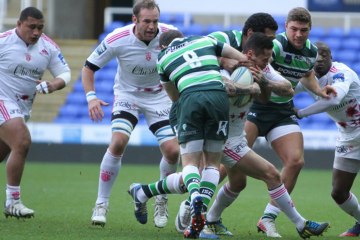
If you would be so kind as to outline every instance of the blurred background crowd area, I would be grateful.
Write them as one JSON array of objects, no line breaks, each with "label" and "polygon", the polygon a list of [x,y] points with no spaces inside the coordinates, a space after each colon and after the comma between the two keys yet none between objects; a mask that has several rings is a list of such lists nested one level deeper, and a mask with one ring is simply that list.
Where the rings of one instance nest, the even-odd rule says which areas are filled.
[{"label": "blurred background crowd area", "polygon": [[[40,122],[62,124],[92,124],[89,119],[87,105],[81,82],[81,69],[85,60],[100,41],[109,33],[115,29],[131,23],[131,17],[133,0],[60,0],[0,0],[0,27],[2,31],[15,27],[21,9],[28,6],[35,6],[43,11],[45,18],[45,33],[55,40],[61,48],[64,55],[72,70],[72,81],[66,89],[55,93],[50,96],[38,96],[34,105],[31,122]],[[330,46],[335,61],[343,62],[360,75],[360,4],[360,0],[251,0],[253,1],[224,0],[220,2],[213,0],[184,0],[180,1],[172,0],[157,0],[161,10],[160,21],[177,26],[186,35],[205,35],[212,32],[222,30],[241,30],[244,22],[248,16],[256,12],[267,12],[273,15],[279,26],[278,32],[284,31],[286,16],[291,8],[299,6],[308,8],[312,14],[313,24],[310,36],[311,41],[324,41]],[[117,65],[115,58],[106,66],[96,73],[96,88],[97,96],[110,103],[113,101],[113,83]],[[303,129],[335,129],[335,125],[324,113],[302,119],[300,123]],[[309,105],[313,100],[307,93],[302,93],[295,97],[295,106],[302,107]],[[105,118],[102,124],[110,124],[111,106],[105,108]],[[43,79],[50,78],[46,74]]]}]

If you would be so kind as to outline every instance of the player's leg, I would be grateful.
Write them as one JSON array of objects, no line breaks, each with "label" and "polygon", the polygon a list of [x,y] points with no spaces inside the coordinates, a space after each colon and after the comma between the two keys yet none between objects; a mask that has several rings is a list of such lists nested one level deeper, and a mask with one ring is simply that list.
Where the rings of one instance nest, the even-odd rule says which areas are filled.
[{"label": "player's leg", "polygon": [[246,140],[244,136],[238,136],[230,138],[226,141],[225,147],[221,161],[226,168],[227,173],[229,182],[224,184],[219,190],[213,203],[208,212],[206,216],[206,225],[204,229],[200,234],[200,238],[216,238],[217,235],[226,235],[231,236],[232,234],[222,223],[221,219],[221,215],[223,211],[235,201],[239,194],[246,186],[246,177],[241,171],[238,165],[243,159],[243,157],[251,150],[247,145]]},{"label": "player's leg", "polygon": [[[144,114],[150,130],[154,135],[157,138],[162,156],[159,167],[160,169],[160,179],[163,179],[170,174],[175,173],[177,168],[179,156],[179,146],[174,132],[170,125],[169,116],[169,112],[172,104],[165,91],[162,91],[156,94],[145,95],[146,102],[142,102],[140,105],[140,109]],[[158,195],[155,199],[154,220],[155,226],[160,228],[165,227],[168,221],[168,199],[166,195]]]},{"label": "player's leg", "polygon": [[2,141],[0,137],[0,163],[6,159],[6,158],[10,153],[10,149],[7,144],[3,141]]},{"label": "player's leg", "polygon": [[252,148],[256,140],[259,135],[259,131],[257,125],[254,123],[250,121],[246,120],[245,123],[244,129],[246,133],[246,137],[248,144],[249,147]]},{"label": "player's leg", "polygon": [[334,164],[332,182],[332,191],[331,195],[333,199],[343,211],[354,218],[355,218],[355,225],[340,235],[340,236],[345,237],[355,237],[360,235],[360,206],[357,198],[351,191],[354,181],[360,168],[360,161],[356,159],[352,159],[340,157],[335,157]]},{"label": "player's leg", "polygon": [[103,157],[100,167],[98,186],[98,193],[95,205],[91,219],[92,225],[97,225],[104,226],[106,222],[106,215],[108,211],[110,195],[112,189],[120,170],[122,157],[128,143],[130,136],[138,121],[137,113],[135,111],[129,112],[114,107],[112,117],[112,121],[111,125],[112,131],[112,135],[111,142]]},{"label": "player's leg", "polygon": [[[273,128],[267,135],[267,140],[271,143],[272,147],[282,161],[283,167],[281,173],[281,179],[289,193],[291,193],[296,183],[299,174],[304,164],[303,139],[302,134],[298,125],[292,124]],[[267,229],[272,229],[276,230],[275,220],[281,211],[276,205],[274,201],[272,201],[266,205],[263,215],[257,224],[267,225]]]},{"label": "player's leg", "polygon": [[[175,173],[178,164],[179,152],[179,146],[175,135],[172,135],[172,139],[170,139],[160,144],[160,149],[163,156],[160,162],[160,179],[163,179],[170,174]],[[168,206],[167,208],[168,200],[166,194],[156,196],[155,200],[154,219],[155,226],[160,228],[165,227],[168,221]],[[168,131],[168,134],[172,133],[172,131]],[[170,130],[169,126],[166,127]],[[162,134],[164,133],[159,133]]]},{"label": "player's leg", "polygon": [[29,218],[34,216],[34,211],[23,205],[21,201],[21,196],[20,185],[25,164],[26,157],[31,143],[31,136],[23,118],[21,117],[15,117],[3,122],[0,126],[0,133],[1,145],[6,146],[2,152],[3,156],[7,155],[9,148],[11,151],[7,160],[6,167],[7,180],[6,193],[6,199],[4,213],[6,217],[11,216],[19,218]]}]

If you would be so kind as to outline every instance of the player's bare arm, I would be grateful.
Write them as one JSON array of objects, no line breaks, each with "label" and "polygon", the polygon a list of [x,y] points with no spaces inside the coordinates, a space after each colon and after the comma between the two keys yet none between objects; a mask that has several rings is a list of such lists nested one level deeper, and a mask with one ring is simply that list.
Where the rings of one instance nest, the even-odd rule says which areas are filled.
[{"label": "player's bare arm", "polygon": [[102,121],[103,117],[104,117],[104,113],[101,106],[108,106],[109,104],[100,99],[97,98],[95,93],[94,82],[94,72],[90,69],[88,67],[84,66],[82,70],[82,82],[87,99],[90,119],[93,121]]},{"label": "player's bare arm", "polygon": [[261,92],[260,87],[256,82],[250,85],[247,85],[247,86],[236,83],[223,76],[222,77],[222,78],[224,82],[226,91],[229,97],[233,97],[239,95],[245,95],[249,94],[253,96],[256,96],[260,94]]},{"label": "player's bare arm", "polygon": [[316,79],[315,74],[313,70],[311,70],[303,76],[300,80],[300,81],[307,89],[311,91],[318,96],[322,97],[323,98],[329,98],[331,94],[336,95],[337,94],[335,88],[334,88],[331,86],[326,86],[326,89],[321,89]]}]

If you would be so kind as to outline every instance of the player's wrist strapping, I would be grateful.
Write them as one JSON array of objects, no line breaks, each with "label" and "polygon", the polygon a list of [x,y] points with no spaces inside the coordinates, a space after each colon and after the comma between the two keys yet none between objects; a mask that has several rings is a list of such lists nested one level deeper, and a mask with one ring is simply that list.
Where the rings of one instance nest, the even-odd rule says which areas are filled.
[{"label": "player's wrist strapping", "polygon": [[87,102],[89,102],[94,99],[98,99],[97,98],[95,91],[90,91],[86,93],[86,98]]}]

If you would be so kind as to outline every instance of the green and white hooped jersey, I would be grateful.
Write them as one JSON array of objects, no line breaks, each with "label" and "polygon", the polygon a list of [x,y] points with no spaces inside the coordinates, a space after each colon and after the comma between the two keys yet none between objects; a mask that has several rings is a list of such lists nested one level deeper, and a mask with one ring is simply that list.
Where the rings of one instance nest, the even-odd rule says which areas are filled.
[{"label": "green and white hooped jersey", "polygon": [[231,46],[241,52],[242,50],[242,31],[235,30],[232,30],[228,31],[217,31],[209,34],[208,36],[217,40],[218,41],[229,44]]},{"label": "green and white hooped jersey", "polygon": [[[273,60],[271,64],[275,70],[291,82],[294,89],[301,78],[308,72],[313,69],[316,60],[317,54],[317,50],[316,46],[311,43],[309,39],[307,40],[303,49],[299,50],[294,48],[289,42],[284,31],[284,33],[278,34],[273,41],[274,45],[273,50]],[[293,99],[291,97],[274,99],[275,98],[271,97],[271,102],[287,102]]]},{"label": "green and white hooped jersey", "polygon": [[159,53],[157,64],[157,69],[163,83],[170,81],[176,85],[180,93],[186,89],[190,89],[195,91],[212,90],[224,90],[224,85],[220,73],[220,67],[217,60],[217,56],[221,56],[224,44],[208,37],[201,37],[195,36],[191,37],[174,39],[168,47]]},{"label": "green and white hooped jersey", "polygon": [[[226,43],[230,45],[236,49],[241,52],[242,50],[242,31],[234,30],[230,31],[220,31],[214,32],[208,35],[208,36],[213,38],[221,42]],[[263,71],[265,75],[269,80],[274,81],[282,81],[286,79],[278,73],[272,68],[270,64],[268,64],[268,66],[263,69]],[[270,101],[277,103],[284,103],[289,101],[289,97],[283,97],[279,96],[272,92],[271,94]]]}]

